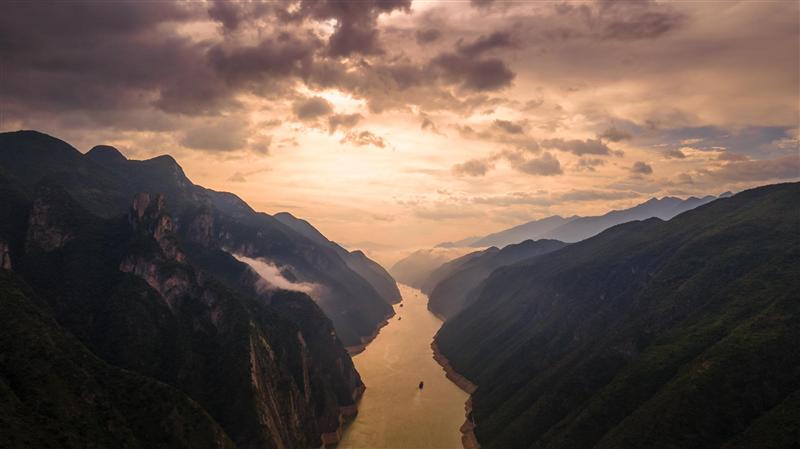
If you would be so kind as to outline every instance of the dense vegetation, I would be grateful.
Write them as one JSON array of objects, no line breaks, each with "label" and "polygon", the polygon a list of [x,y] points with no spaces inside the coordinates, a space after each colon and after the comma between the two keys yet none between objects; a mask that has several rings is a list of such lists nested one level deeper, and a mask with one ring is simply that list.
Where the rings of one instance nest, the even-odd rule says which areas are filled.
[{"label": "dense vegetation", "polygon": [[60,327],[28,286],[12,272],[0,269],[0,349],[0,447],[7,448],[165,448],[234,448],[233,444],[214,420],[196,403],[176,389],[152,379],[109,365],[95,356],[81,343]]},{"label": "dense vegetation", "polygon": [[551,252],[564,247],[565,243],[554,240],[542,240],[536,241],[528,240],[518,244],[509,245],[500,250],[494,247],[485,250],[469,254],[451,261],[434,271],[423,286],[423,291],[429,294],[428,308],[442,318],[449,319],[471,303],[479,294],[481,290],[480,286],[494,270],[504,266],[511,265],[520,261]]},{"label": "dense vegetation", "polygon": [[[330,321],[307,294],[268,289],[254,271],[225,251],[218,232],[225,229],[226,239],[246,241],[246,236],[233,237],[238,226],[254,232],[239,220],[258,222],[272,217],[235,214],[236,201],[228,202],[225,214],[212,203],[192,202],[190,196],[172,196],[185,206],[171,209],[163,195],[140,193],[128,199],[126,210],[114,216],[112,204],[100,202],[109,212],[87,210],[92,201],[81,202],[72,196],[101,198],[113,203],[114,193],[92,191],[89,181],[73,182],[55,172],[31,184],[4,167],[0,174],[0,254],[9,264],[0,268],[0,391],[0,447],[208,447],[269,448],[318,447],[338,431],[343,410],[351,410],[364,386]],[[269,240],[270,245],[292,247],[293,242]],[[55,140],[33,133],[32,142]],[[370,285],[351,271],[364,290]],[[31,154],[16,147],[25,162]],[[314,244],[299,236],[306,250]],[[272,237],[279,238],[281,229],[274,227]],[[342,261],[331,269],[347,270]],[[61,151],[52,146],[42,151]],[[12,152],[0,146],[1,154]]]},{"label": "dense vegetation", "polygon": [[476,302],[443,326],[436,343],[457,370],[479,386],[473,397],[476,435],[484,448],[558,448],[797,447],[800,430],[800,227],[800,184],[783,184],[754,189],[700,207],[665,222],[657,218],[615,226],[594,237],[517,265],[502,268],[492,273]]}]

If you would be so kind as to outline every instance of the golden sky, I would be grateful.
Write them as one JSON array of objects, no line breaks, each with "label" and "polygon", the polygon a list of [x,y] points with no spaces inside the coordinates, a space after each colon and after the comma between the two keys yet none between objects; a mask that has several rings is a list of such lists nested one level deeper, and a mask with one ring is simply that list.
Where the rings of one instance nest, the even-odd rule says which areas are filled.
[{"label": "golden sky", "polygon": [[552,214],[595,214],[633,205],[654,196],[715,194],[800,177],[799,122],[800,13],[797,1],[689,2],[624,1],[544,2],[370,0],[354,2],[300,0],[263,3],[241,2],[115,2],[113,9],[97,2],[6,6],[0,19],[0,56],[4,60],[1,130],[35,129],[55,135],[86,151],[96,144],[112,144],[132,159],[172,153],[195,183],[238,194],[258,210],[273,213],[285,210],[308,220],[330,238],[352,247],[376,251],[420,247],[494,231]]}]

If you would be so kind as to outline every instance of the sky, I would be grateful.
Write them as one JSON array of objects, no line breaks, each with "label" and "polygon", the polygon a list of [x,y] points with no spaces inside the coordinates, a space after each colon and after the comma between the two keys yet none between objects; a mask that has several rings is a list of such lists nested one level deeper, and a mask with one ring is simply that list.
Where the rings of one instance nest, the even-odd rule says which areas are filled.
[{"label": "sky", "polygon": [[800,178],[800,2],[794,1],[540,1],[282,0],[270,2],[78,2],[3,2],[0,13],[0,130],[37,129],[65,140],[85,152],[98,143],[113,145],[135,160],[171,153],[195,184],[236,193],[256,209],[270,213],[285,211],[306,219],[333,240],[372,252],[419,247],[494,231],[553,214],[597,214],[634,205],[652,197],[714,194]]}]

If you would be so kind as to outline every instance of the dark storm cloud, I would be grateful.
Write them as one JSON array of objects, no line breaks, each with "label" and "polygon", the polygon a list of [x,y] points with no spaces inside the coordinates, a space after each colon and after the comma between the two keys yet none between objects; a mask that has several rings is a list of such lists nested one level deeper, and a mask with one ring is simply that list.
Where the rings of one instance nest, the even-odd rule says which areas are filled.
[{"label": "dark storm cloud", "polygon": [[[189,20],[199,13],[184,5],[122,1],[113,3],[83,2],[54,3],[50,2],[12,2],[4,4],[0,18],[0,55],[4,68],[2,92],[4,104],[24,103],[26,107],[42,112],[61,110],[93,110],[126,109],[136,106],[144,106],[150,99],[146,94],[160,88],[165,80],[185,75],[202,64],[203,48],[172,32],[164,24]],[[219,101],[220,92],[214,89],[208,101]]]},{"label": "dark storm cloud", "polygon": [[477,60],[454,53],[443,53],[432,60],[430,64],[441,73],[445,82],[459,85],[466,90],[481,91],[490,91],[502,89],[511,85],[515,75],[502,60],[493,58]]},{"label": "dark storm cloud", "polygon": [[436,41],[440,39],[443,33],[440,30],[432,28],[417,30],[415,33],[416,42],[421,45],[431,43]]},{"label": "dark storm cloud", "polygon": [[499,48],[512,48],[516,46],[510,33],[502,31],[498,31],[487,35],[482,35],[472,42],[466,43],[460,40],[457,44],[457,52],[462,55],[470,57],[478,56],[488,51]]},{"label": "dark storm cloud", "polygon": [[257,45],[253,46],[227,48],[222,44],[212,47],[208,53],[208,59],[211,65],[227,80],[233,84],[245,84],[249,82],[268,81],[278,78],[296,75],[300,76],[308,73],[311,69],[315,49],[319,46],[319,42],[312,38],[300,39],[287,33],[281,33],[276,36],[271,36],[264,39]]},{"label": "dark storm cloud", "polygon": [[295,101],[291,108],[299,121],[313,121],[321,117],[331,115],[334,110],[332,104],[322,97],[310,97]]},{"label": "dark storm cloud", "polygon": [[336,24],[334,30],[329,39],[328,51],[331,56],[338,57],[345,57],[355,54],[365,55],[382,53],[377,26],[377,19],[379,15],[397,10],[409,11],[411,4],[411,0],[366,0],[357,2],[337,0],[302,0],[295,13],[287,13],[287,17],[296,21],[298,17],[315,19],[320,21],[335,20]]},{"label": "dark storm cloud", "polygon": [[588,154],[597,155],[610,155],[611,151],[608,146],[599,140],[595,139],[577,140],[579,139],[566,140],[558,138],[553,139],[546,139],[541,142],[541,146],[561,150],[561,151],[570,152],[579,156]]}]

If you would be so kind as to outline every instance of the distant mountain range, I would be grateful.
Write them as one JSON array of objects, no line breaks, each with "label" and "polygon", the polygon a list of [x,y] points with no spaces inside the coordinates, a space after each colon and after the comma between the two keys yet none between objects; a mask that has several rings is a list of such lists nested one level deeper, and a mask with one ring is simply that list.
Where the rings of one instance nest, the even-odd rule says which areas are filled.
[{"label": "distant mountain range", "polygon": [[664,220],[668,220],[681,213],[720,198],[731,196],[730,191],[717,196],[708,195],[701,198],[691,197],[684,199],[673,197],[654,198],[628,209],[610,211],[604,215],[583,217],[579,216],[563,217],[556,215],[533,221],[502,231],[469,241],[468,246],[477,247],[495,246],[500,247],[530,239],[552,239],[570,243],[579,241],[597,234],[610,227],[627,222],[655,217]]},{"label": "distant mountain range", "polygon": [[[375,333],[399,297],[389,275],[360,253],[343,251],[302,220],[257,213],[232,193],[217,192],[191,183],[173,157],[163,156],[143,161],[129,160],[111,146],[97,146],[84,155],[63,141],[35,131],[0,133],[0,391],[0,440],[12,447],[84,448],[89,441],[99,447],[160,448],[214,448],[317,447],[337,441],[344,415],[353,415],[364,386],[343,346],[358,346]],[[258,263],[270,267],[285,285],[313,285],[319,295],[312,300],[305,292],[282,289],[260,274]]]},{"label": "distant mountain range", "polygon": [[583,217],[579,216],[562,217],[556,215],[522,224],[511,228],[481,237],[471,237],[457,241],[440,243],[435,248],[418,250],[397,262],[389,271],[398,281],[417,288],[432,291],[434,286],[429,284],[424,288],[426,282],[434,271],[445,263],[468,252],[465,248],[503,247],[529,240],[547,239],[570,243],[588,238],[618,224],[655,217],[667,220],[681,213],[712,201],[718,198],[729,197],[732,193],[726,192],[718,196],[691,197],[684,199],[673,197],[654,198],[628,209],[610,211],[604,215]]},{"label": "distant mountain range", "polygon": [[[569,449],[646,447],[795,448],[800,430],[800,268],[800,183],[760,187],[689,210],[667,221],[655,217],[616,225],[590,238],[493,271],[466,308],[443,324],[435,343],[456,371],[478,386],[472,397],[472,413],[464,429],[473,433],[483,449],[528,447]],[[682,204],[671,200],[642,205]],[[486,250],[472,260],[498,253]]]}]

